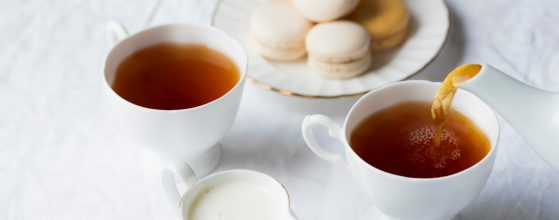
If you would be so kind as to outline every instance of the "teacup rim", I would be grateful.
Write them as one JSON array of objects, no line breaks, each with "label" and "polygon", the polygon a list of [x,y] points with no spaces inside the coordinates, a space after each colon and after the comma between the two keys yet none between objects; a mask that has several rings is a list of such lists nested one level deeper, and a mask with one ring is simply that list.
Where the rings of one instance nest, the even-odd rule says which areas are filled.
[{"label": "teacup rim", "polygon": [[270,180],[281,187],[283,192],[284,198],[287,200],[286,212],[291,215],[290,211],[292,206],[291,201],[291,196],[289,192],[285,186],[276,178],[268,174],[259,171],[248,169],[229,169],[212,173],[199,179],[193,184],[181,195],[179,203],[177,209],[179,216],[181,220],[185,218],[184,214],[183,209],[188,207],[184,207],[184,200],[187,194],[195,187],[212,178],[222,175],[226,174],[243,173],[249,173],[252,175],[256,175],[262,178],[266,178]]},{"label": "teacup rim", "polygon": [[409,177],[391,173],[380,169],[364,161],[352,148],[349,143],[347,135],[347,125],[348,121],[358,105],[366,99],[370,95],[374,93],[387,88],[404,84],[440,84],[440,82],[435,82],[424,80],[407,80],[392,83],[385,85],[370,91],[361,97],[353,104],[344,120],[342,131],[343,142],[345,148],[362,164],[369,169],[377,173],[388,177],[411,182],[427,182],[442,181],[457,178],[465,173],[475,169],[485,163],[496,153],[499,144],[500,130],[501,130],[498,118],[494,110],[486,103],[476,95],[466,90],[458,88],[458,90],[468,93],[480,103],[489,109],[491,113],[491,118],[493,118],[497,126],[496,127],[497,130],[494,144],[491,144],[489,152],[479,161],[473,165],[459,172],[444,176],[438,177],[421,178],[415,177]]},{"label": "teacup rim", "polygon": [[[129,105],[146,111],[157,112],[177,113],[184,112],[189,112],[209,107],[231,95],[235,91],[239,89],[238,87],[244,86],[244,82],[246,78],[248,70],[248,56],[245,50],[237,40],[227,33],[217,28],[212,25],[208,25],[183,22],[185,23],[171,23],[161,24],[145,28],[139,31],[129,35],[125,38],[119,41],[110,48],[105,57],[103,65],[103,69],[102,80],[105,88],[109,90],[122,101],[123,101]],[[205,104],[189,108],[176,109],[170,110],[150,108],[135,104],[127,100],[115,92],[110,85],[106,76],[107,70],[107,65],[109,58],[114,52],[117,47],[127,42],[132,41],[132,37],[154,31],[158,31],[158,29],[175,28],[192,28],[194,27],[209,30],[221,35],[234,43],[231,45],[243,53],[239,55],[245,62],[239,65],[238,63],[234,62],[239,70],[240,75],[235,85],[224,94],[221,96]]]}]

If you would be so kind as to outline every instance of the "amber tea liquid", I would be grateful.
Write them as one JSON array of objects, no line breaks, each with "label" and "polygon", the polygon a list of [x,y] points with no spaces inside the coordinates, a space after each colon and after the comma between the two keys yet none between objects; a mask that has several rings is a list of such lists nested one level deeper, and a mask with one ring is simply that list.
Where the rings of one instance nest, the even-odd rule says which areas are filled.
[{"label": "amber tea liquid", "polygon": [[235,86],[240,77],[239,70],[233,61],[225,55],[204,45],[195,44],[159,43],[142,49],[130,55],[119,64],[112,87],[115,92],[123,98],[135,104],[152,109],[172,110],[190,108],[206,104],[224,95]]},{"label": "amber tea liquid", "polygon": [[485,134],[472,122],[459,112],[451,108],[449,109],[439,146],[434,147],[435,127],[430,111],[432,103],[428,102],[402,102],[376,112],[361,121],[351,133],[349,139],[351,147],[361,158],[374,167],[390,173],[408,177],[423,178],[441,177],[459,172],[479,162],[490,151],[490,143]]},{"label": "amber tea liquid", "polygon": [[466,64],[456,68],[447,75],[442,83],[433,100],[431,108],[431,116],[435,124],[436,130],[435,135],[434,146],[438,146],[441,140],[443,128],[447,119],[451,105],[457,90],[458,86],[465,81],[475,76],[481,69],[481,65],[475,64]]}]

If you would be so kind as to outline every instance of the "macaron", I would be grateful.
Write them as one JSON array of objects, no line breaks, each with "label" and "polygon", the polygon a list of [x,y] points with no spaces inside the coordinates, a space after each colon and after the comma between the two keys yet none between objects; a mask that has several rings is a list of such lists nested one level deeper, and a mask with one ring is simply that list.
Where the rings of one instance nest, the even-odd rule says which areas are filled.
[{"label": "macaron", "polygon": [[335,20],[340,18],[352,12],[352,11],[356,6],[359,0],[292,0],[295,7],[298,11],[308,19],[315,22],[326,22]]},{"label": "macaron", "polygon": [[338,21],[318,24],[309,31],[306,38],[306,46],[308,54],[308,64],[314,73],[324,78],[333,79],[348,79],[359,75],[368,70],[371,63],[370,41],[370,37],[367,31],[360,25],[354,22],[341,20],[343,21]]},{"label": "macaron", "polygon": [[314,24],[301,15],[289,2],[281,1],[271,1],[265,3],[256,9],[251,19],[251,25],[250,29],[251,35],[256,51],[262,56],[269,59],[283,61],[291,61],[299,59],[306,55],[305,44],[305,37],[307,33]]},{"label": "macaron", "polygon": [[374,50],[379,50],[391,48],[399,45],[407,39],[407,35],[410,17],[408,10],[403,0],[361,0],[349,17],[353,20],[363,25],[367,30],[371,36],[371,48]]}]

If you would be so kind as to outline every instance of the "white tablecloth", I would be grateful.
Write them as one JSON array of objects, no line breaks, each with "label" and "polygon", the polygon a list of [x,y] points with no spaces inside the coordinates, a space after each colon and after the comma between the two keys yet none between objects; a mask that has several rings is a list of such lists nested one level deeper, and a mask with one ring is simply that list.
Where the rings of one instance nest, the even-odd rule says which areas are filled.
[{"label": "white tablecloth", "polygon": [[[176,219],[176,208],[167,203],[158,173],[165,163],[140,146],[118,134],[101,89],[102,66],[106,52],[104,27],[108,19],[115,19],[125,24],[132,33],[152,25],[173,22],[192,22],[209,24],[217,0],[96,0],[92,1],[20,0],[2,0],[0,4],[0,220],[74,220],[79,219],[120,220]],[[287,97],[247,84],[238,115],[230,133],[223,139],[224,155],[218,170],[234,168],[250,168],[270,174],[279,179],[291,193],[293,207],[302,220],[377,219],[377,212],[368,199],[344,170],[320,160],[307,149],[300,134],[300,124],[305,114],[320,113],[332,116],[340,122],[356,98],[332,100],[315,100]],[[452,29],[448,43],[441,54],[431,66],[413,78],[438,80],[454,66],[467,62],[483,62],[491,64],[522,80],[542,88],[559,90],[559,0],[518,0],[468,1],[452,0],[448,2],[452,15]],[[492,175],[478,198],[460,214],[460,219],[559,219],[559,172],[552,170],[503,120],[500,147]]]}]

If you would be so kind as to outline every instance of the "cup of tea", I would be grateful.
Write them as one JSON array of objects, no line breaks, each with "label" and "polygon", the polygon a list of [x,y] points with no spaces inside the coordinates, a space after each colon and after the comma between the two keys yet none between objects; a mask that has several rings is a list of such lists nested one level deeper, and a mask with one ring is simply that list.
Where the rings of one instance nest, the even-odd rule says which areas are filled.
[{"label": "cup of tea", "polygon": [[220,149],[219,142],[229,129],[236,115],[242,94],[247,68],[247,57],[242,47],[232,38],[223,32],[213,27],[191,24],[171,24],[152,27],[131,35],[118,22],[110,21],[107,29],[109,44],[111,48],[106,58],[104,66],[103,83],[112,113],[125,134],[132,139],[170,160],[179,159],[190,164],[198,175],[207,174],[216,167],[220,158]]},{"label": "cup of tea", "polygon": [[[498,121],[492,109],[476,96],[464,90],[458,89],[438,144],[434,144],[437,131],[432,119],[430,110],[432,98],[439,88],[441,83],[423,81],[402,81],[371,91],[358,100],[350,110],[341,129],[332,119],[322,115],[312,115],[305,117],[302,126],[303,136],[309,148],[318,156],[327,161],[344,167],[351,173],[355,180],[370,197],[384,219],[445,220],[451,219],[475,199],[485,184],[491,172],[494,163],[499,133]],[[328,127],[329,135],[342,143],[344,148],[343,153],[339,154],[329,151],[318,143],[311,131],[314,126]]]},{"label": "cup of tea", "polygon": [[[266,174],[251,170],[239,169],[223,171],[198,179],[192,170],[189,166],[179,161],[174,161],[170,165],[163,173],[163,180],[164,186],[169,198],[173,204],[178,204],[178,214],[180,220],[236,219],[251,220],[297,220],[296,216],[290,206],[289,196],[287,191],[278,181]],[[186,188],[184,194],[179,194],[179,188]]]}]

